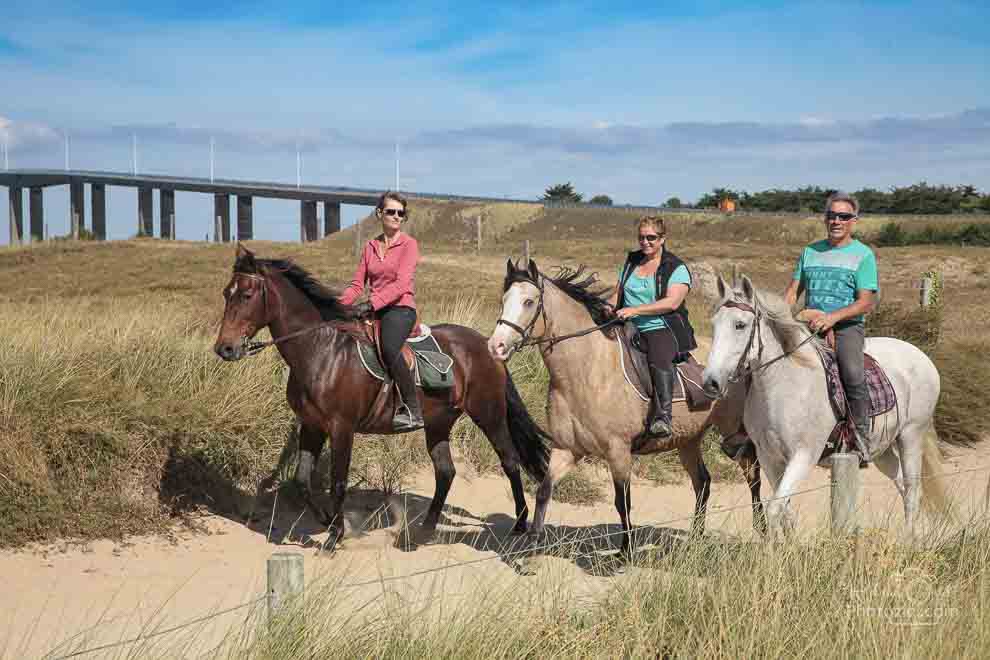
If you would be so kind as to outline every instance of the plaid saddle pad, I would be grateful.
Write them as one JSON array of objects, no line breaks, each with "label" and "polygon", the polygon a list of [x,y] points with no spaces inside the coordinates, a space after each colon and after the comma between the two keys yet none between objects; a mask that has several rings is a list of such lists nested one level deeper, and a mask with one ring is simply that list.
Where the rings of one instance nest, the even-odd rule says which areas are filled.
[{"label": "plaid saddle pad", "polygon": [[[823,458],[842,447],[852,447],[853,420],[847,417],[848,402],[841,381],[836,353],[826,348],[819,348],[819,354],[826,372],[827,388],[831,405],[838,421],[827,442]],[[864,353],[864,372],[869,394],[870,405],[868,413],[870,418],[887,413],[895,407],[897,402],[895,392],[886,374],[873,357]]]}]

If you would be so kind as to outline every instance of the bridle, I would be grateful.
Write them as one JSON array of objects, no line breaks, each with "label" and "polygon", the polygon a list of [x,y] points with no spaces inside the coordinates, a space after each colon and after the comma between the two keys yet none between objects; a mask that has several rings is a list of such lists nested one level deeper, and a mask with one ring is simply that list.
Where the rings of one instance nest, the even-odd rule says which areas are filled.
[{"label": "bridle", "polygon": [[[252,341],[245,335],[241,336],[240,346],[245,357],[250,357],[256,355],[268,347],[282,343],[298,336],[324,328],[335,326],[337,322],[331,322],[322,323],[289,333],[278,338],[266,341]],[[269,318],[268,311],[269,300],[268,291],[268,278],[262,275],[247,273],[235,272],[233,276],[259,281],[262,300],[264,318]]]},{"label": "bridle", "polygon": [[521,339],[513,348],[509,355],[510,357],[516,350],[530,346],[547,344],[547,351],[552,351],[554,345],[568,339],[584,336],[618,323],[623,323],[621,319],[615,318],[598,325],[579,331],[559,336],[555,335],[533,338],[531,335],[538,319],[542,316],[545,328],[549,328],[544,301],[545,293],[545,279],[541,274],[536,282],[528,278],[516,280],[529,283],[537,287],[539,293],[538,308],[529,324],[524,328],[501,317],[496,322],[496,326],[505,325],[521,335]]},{"label": "bridle", "polygon": [[[738,309],[753,314],[755,318],[753,328],[735,369],[728,379],[729,384],[733,384],[752,377],[755,373],[764,369],[774,363],[793,354],[816,336],[813,332],[795,347],[765,362],[762,362],[764,345],[760,331],[760,327],[763,316],[757,309],[747,303],[730,300],[721,303],[719,310],[723,307]],[[756,366],[745,364],[755,339],[757,344]]]},{"label": "bridle", "polygon": [[543,337],[535,339],[531,337],[532,332],[541,316],[543,317],[544,327],[548,327],[544,302],[544,279],[541,275],[536,282],[529,279],[521,279],[517,281],[533,284],[539,290],[538,306],[537,310],[529,324],[524,328],[513,322],[500,317],[496,322],[496,328],[500,325],[505,325],[516,332],[521,335],[521,340],[514,346],[512,352],[530,345],[538,344],[545,339]]}]

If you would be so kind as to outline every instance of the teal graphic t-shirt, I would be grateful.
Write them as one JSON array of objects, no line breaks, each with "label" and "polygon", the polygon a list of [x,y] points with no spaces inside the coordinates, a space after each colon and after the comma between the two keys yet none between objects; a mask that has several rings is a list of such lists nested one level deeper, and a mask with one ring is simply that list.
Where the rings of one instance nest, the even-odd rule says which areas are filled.
[{"label": "teal graphic t-shirt", "polygon": [[[639,277],[634,270],[626,282],[624,288],[624,302],[627,307],[650,304],[657,302],[656,293],[655,275],[651,274],[646,277]],[[661,315],[642,315],[632,318],[633,322],[641,333],[666,328],[666,323]],[[691,287],[691,279],[689,271],[684,265],[680,265],[673,271],[668,282],[668,287],[672,284],[685,284]],[[619,275],[620,279],[622,274],[620,269]]]},{"label": "teal graphic t-shirt", "polygon": [[[806,292],[806,307],[829,313],[855,303],[857,290],[878,291],[878,279],[876,259],[872,250],[857,239],[842,247],[834,247],[825,239],[806,246],[798,260],[792,279],[802,282]],[[850,319],[845,323],[863,323],[863,314]]]}]

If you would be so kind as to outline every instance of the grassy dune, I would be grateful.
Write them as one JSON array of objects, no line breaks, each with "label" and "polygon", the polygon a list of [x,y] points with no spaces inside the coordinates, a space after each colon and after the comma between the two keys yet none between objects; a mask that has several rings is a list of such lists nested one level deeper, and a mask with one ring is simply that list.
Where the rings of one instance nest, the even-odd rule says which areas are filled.
[{"label": "grassy dune", "polygon": [[[220,362],[211,352],[233,255],[231,246],[146,240],[100,244],[62,241],[39,246],[0,249],[0,336],[0,547],[61,538],[109,537],[165,529],[176,514],[202,507],[225,514],[237,514],[259,478],[274,466],[292,424],[284,398],[282,365],[274,351],[233,365]],[[559,263],[586,263],[611,284],[633,232],[635,214],[619,211],[551,210],[535,205],[421,204],[412,208],[412,230],[425,252],[417,282],[418,298],[427,322],[454,321],[489,333],[497,318],[505,256],[518,256],[525,239],[544,271]],[[986,436],[990,424],[982,398],[990,378],[986,364],[987,334],[980,330],[990,318],[980,293],[985,292],[985,249],[916,246],[880,250],[884,306],[904,313],[882,329],[888,334],[907,333],[917,294],[912,282],[930,267],[946,273],[940,343],[930,348],[946,379],[939,422],[944,438],[973,443]],[[818,220],[811,218],[679,214],[670,219],[670,247],[689,260],[703,259],[726,271],[735,263],[764,287],[783,289],[799,246],[817,235]],[[421,433],[402,438],[365,437],[358,442],[354,470],[355,483],[386,490],[401,489],[412,470],[427,462]],[[353,270],[354,229],[308,245],[254,242],[251,248],[265,257],[292,257],[331,284],[345,283]],[[530,351],[514,358],[511,371],[531,411],[543,423],[547,376],[537,355]],[[477,473],[498,470],[498,460],[478,430],[464,419],[454,429],[458,460]],[[611,485],[594,462],[575,471],[556,496],[576,503],[611,497]],[[680,468],[669,456],[640,461],[636,474],[662,482],[682,479]],[[717,452],[709,450],[707,458],[717,478],[739,478]],[[708,312],[697,295],[691,297],[691,312],[700,333],[706,333]],[[486,242],[480,254],[474,251],[473,217],[483,216]],[[883,218],[863,222],[864,232],[882,225]],[[363,233],[370,236],[371,222],[364,222]]]}]

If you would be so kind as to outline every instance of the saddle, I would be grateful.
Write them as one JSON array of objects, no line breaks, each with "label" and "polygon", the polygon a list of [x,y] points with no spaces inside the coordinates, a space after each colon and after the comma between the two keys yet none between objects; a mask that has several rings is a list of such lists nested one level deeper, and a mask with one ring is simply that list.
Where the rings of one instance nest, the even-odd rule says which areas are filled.
[{"label": "saddle", "polygon": [[[855,428],[853,420],[848,414],[848,402],[841,381],[833,337],[831,346],[819,347],[818,352],[826,373],[827,390],[829,394],[829,400],[837,421],[827,441],[821,459],[825,459],[832,454],[855,446],[854,439]],[[871,355],[864,353],[864,371],[869,397],[869,408],[867,413],[872,425],[873,419],[892,410],[897,404],[896,394],[885,372]]]},{"label": "saddle", "polygon": [[[429,327],[417,321],[401,350],[401,354],[408,367],[414,370],[416,384],[425,389],[450,389],[454,386],[453,358],[443,351]],[[359,355],[366,371],[373,377],[390,385],[391,381],[385,368],[381,348],[381,324],[379,319],[362,321],[360,325],[366,341],[358,341]]]},{"label": "saddle", "polygon": [[[650,375],[646,352],[635,324],[626,321],[618,335],[621,350],[622,366],[626,380],[644,401],[649,401],[653,393],[653,385]],[[691,411],[708,410],[712,404],[712,399],[706,396],[701,385],[704,366],[689,353],[681,353],[675,359],[675,372],[677,376],[674,383],[672,402],[685,401]]]}]

